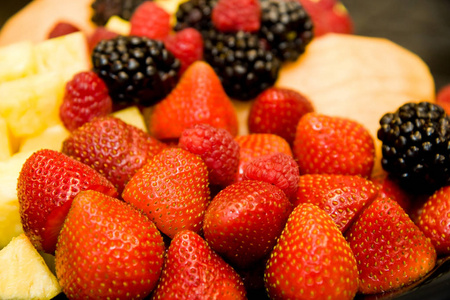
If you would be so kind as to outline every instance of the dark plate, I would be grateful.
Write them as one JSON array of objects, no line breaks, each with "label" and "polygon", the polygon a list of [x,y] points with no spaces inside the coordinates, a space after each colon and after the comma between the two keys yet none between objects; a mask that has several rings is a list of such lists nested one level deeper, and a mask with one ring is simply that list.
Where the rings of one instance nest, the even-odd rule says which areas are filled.
[{"label": "dark plate", "polygon": [[[436,89],[450,83],[450,1],[444,0],[379,0],[375,1],[359,0],[342,0],[354,21],[355,33],[362,35],[387,38],[410,50],[421,57],[428,65],[435,79]],[[399,291],[390,294],[369,296],[357,296],[357,299],[387,299],[410,300],[439,300],[450,299],[450,259],[440,259],[435,269],[425,278],[418,282]],[[2,26],[6,19],[30,1],[24,0],[1,1],[0,18],[0,26]]]}]

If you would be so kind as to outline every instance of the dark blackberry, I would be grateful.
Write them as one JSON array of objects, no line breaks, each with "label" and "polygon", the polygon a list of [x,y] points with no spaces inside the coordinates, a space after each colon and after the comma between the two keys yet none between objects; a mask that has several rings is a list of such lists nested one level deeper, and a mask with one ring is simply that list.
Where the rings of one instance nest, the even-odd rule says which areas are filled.
[{"label": "dark blackberry", "polygon": [[424,193],[430,193],[441,187],[450,183],[450,132],[449,123],[450,119],[440,106],[427,102],[409,103],[402,106],[394,113],[387,113],[380,120],[381,127],[377,133],[378,138],[382,143],[382,166],[393,178],[397,179],[402,187],[409,191]]},{"label": "dark blackberry", "polygon": [[273,52],[283,61],[294,61],[304,52],[307,45],[313,38],[313,24],[310,17],[302,6],[299,1],[262,0],[260,0],[261,6],[261,27],[259,32],[261,37],[265,39],[271,47]]},{"label": "dark blackberry", "polygon": [[152,40],[144,37],[128,36],[119,36],[113,39],[100,41],[94,49],[92,55],[93,69],[104,81],[108,87],[110,95],[115,104],[139,104],[145,106],[151,105],[157,102],[167,95],[174,87],[178,81],[179,77],[180,61],[173,56],[165,47],[161,41]]},{"label": "dark blackberry", "polygon": [[110,17],[115,15],[120,17],[126,20],[130,20],[133,13],[136,8],[146,0],[95,0],[91,6],[93,8],[94,12],[91,19],[93,22],[99,26],[103,26],[106,24]]},{"label": "dark blackberry", "polygon": [[227,94],[232,98],[240,100],[249,100],[254,98],[264,90],[272,86],[277,79],[281,65],[281,61],[270,51],[264,47],[265,43],[255,34],[246,32],[230,33],[219,32],[213,29],[204,33],[204,58],[213,68],[220,79]]},{"label": "dark blackberry", "polygon": [[195,28],[200,32],[206,31],[214,27],[211,18],[212,11],[214,7],[218,0],[188,0],[188,1],[181,3],[178,8],[175,15],[176,17],[176,23],[174,27],[174,31],[179,31],[186,28],[191,27]]}]

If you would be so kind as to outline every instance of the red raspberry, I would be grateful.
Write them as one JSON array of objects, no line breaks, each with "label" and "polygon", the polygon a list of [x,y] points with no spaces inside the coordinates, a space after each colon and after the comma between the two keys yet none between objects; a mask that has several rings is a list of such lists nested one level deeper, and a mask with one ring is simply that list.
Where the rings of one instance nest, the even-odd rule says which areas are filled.
[{"label": "red raspberry", "polygon": [[108,93],[108,89],[102,80],[93,71],[79,72],[71,80],[67,82],[65,89],[65,93],[62,105],[60,107],[60,117],[65,127],[70,131],[74,130],[95,117],[108,115],[112,110],[112,101]]},{"label": "red raspberry", "polygon": [[80,29],[74,25],[70,23],[66,22],[58,22],[51,30],[48,35],[48,39],[59,37],[65,35],[76,32],[80,31]]},{"label": "red raspberry", "polygon": [[93,52],[92,51],[98,43],[102,40],[112,39],[118,36],[118,33],[109,30],[104,27],[97,27],[94,31],[88,38],[88,44],[89,52]]},{"label": "red raspberry", "polygon": [[166,12],[163,8],[159,7],[156,3],[149,1],[145,1],[135,10],[130,20],[131,27],[130,31],[130,35],[140,36],[144,36],[153,39],[162,40],[168,36],[170,32],[171,28],[170,23],[170,14]]},{"label": "red raspberry", "polygon": [[245,166],[244,173],[244,180],[254,180],[263,181],[275,185],[283,191],[289,199],[294,199],[296,196],[298,185],[300,179],[299,168],[293,157],[279,151],[278,153],[271,154],[258,157],[252,160]]},{"label": "red raspberry", "polygon": [[209,173],[209,180],[212,185],[226,186],[232,183],[237,172],[239,163],[239,146],[232,136],[227,130],[220,128],[216,128],[210,125],[204,124],[199,124],[184,130],[179,140],[179,146],[184,149],[200,156],[204,161],[207,166]]},{"label": "red raspberry", "polygon": [[203,55],[203,39],[199,31],[193,28],[186,28],[173,35],[168,35],[164,42],[167,49],[169,51],[177,58],[181,61],[180,75],[194,62],[202,59]]},{"label": "red raspberry", "polygon": [[314,112],[313,104],[304,96],[298,92],[290,89],[274,87],[266,90],[259,95],[251,107],[248,119],[248,125],[250,133],[269,133],[283,137],[291,146],[295,138],[296,129],[298,122],[302,116],[309,112]]},{"label": "red raspberry", "polygon": [[212,21],[214,25],[219,31],[228,32],[235,32],[240,31],[255,32],[259,30],[261,17],[261,8],[258,0],[219,0],[213,9],[212,14]]}]

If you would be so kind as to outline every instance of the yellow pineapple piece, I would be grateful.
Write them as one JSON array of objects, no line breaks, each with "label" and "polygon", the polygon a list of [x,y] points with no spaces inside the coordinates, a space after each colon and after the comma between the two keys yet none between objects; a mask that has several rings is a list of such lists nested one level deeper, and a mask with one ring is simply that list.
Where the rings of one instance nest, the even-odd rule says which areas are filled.
[{"label": "yellow pineapple piece", "polygon": [[0,82],[8,81],[24,77],[35,73],[35,63],[33,50],[33,46],[32,42],[28,41],[23,41],[0,48]]},{"label": "yellow pineapple piece", "polygon": [[146,132],[148,132],[148,130],[144,120],[144,118],[139,109],[135,106],[133,106],[114,112],[112,115],[120,119],[126,123],[130,124],[145,131]]},{"label": "yellow pineapple piece", "polygon": [[10,140],[10,136],[8,127],[6,121],[0,115],[0,161],[2,161],[12,156],[12,146]]},{"label": "yellow pineapple piece", "polygon": [[109,18],[107,24],[106,22],[105,28],[113,32],[117,33],[121,35],[129,35],[131,26],[129,22],[128,21],[123,19],[118,16],[113,16]]},{"label": "yellow pineapple piece", "polygon": [[50,149],[60,151],[62,147],[62,142],[69,136],[70,132],[61,124],[57,124],[46,129],[41,133],[39,135],[33,136],[22,141],[19,151],[24,152],[36,151],[42,149]]},{"label": "yellow pineapple piece", "polygon": [[61,288],[54,274],[50,271],[45,262],[23,232],[22,234],[15,238],[4,248],[0,252],[0,264],[2,267],[0,271],[0,299],[50,299],[62,292]]}]

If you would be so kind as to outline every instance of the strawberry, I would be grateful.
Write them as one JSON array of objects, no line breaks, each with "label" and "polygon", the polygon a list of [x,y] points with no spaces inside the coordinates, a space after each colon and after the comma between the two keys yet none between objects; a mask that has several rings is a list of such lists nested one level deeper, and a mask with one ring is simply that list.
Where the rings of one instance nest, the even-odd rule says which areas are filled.
[{"label": "strawberry", "polygon": [[414,196],[408,193],[398,185],[398,183],[389,176],[387,172],[381,172],[374,175],[369,179],[378,187],[380,196],[390,198],[397,202],[407,213],[411,212],[412,208],[412,201],[416,199]]},{"label": "strawberry", "polygon": [[140,168],[152,158],[156,154],[167,146],[160,142],[142,130],[126,123],[118,118],[111,116],[107,116],[97,118],[85,124],[72,132],[70,136],[63,141],[62,152],[90,166],[102,174],[114,184],[120,193],[121,193],[125,185],[134,174]]},{"label": "strawberry", "polygon": [[298,182],[298,190],[296,199],[293,203],[295,207],[301,203],[310,203],[316,205],[328,213],[341,231],[345,232],[359,214],[362,211],[372,202],[377,198],[378,191],[375,185],[369,180],[356,175],[319,174],[306,174],[301,176]]},{"label": "strawberry", "polygon": [[436,258],[436,252],[431,242],[412,221],[396,201],[378,196],[377,199],[362,212],[345,234],[358,263],[360,284],[359,291],[365,294],[370,294],[391,291],[410,284],[424,276],[435,266]]},{"label": "strawberry", "polygon": [[436,96],[436,103],[441,106],[443,107],[447,114],[450,114],[450,84],[448,84],[438,89]]},{"label": "strawberry", "polygon": [[358,273],[356,261],[350,248],[340,231],[329,215],[317,206],[310,204],[300,204],[292,212],[280,237],[267,263],[264,277],[266,288],[271,299],[353,299],[358,289]]},{"label": "strawberry", "polygon": [[84,71],[74,75],[72,79],[68,81],[65,87],[65,92],[63,101],[60,107],[60,117],[65,127],[70,131],[72,131],[96,117],[109,115],[112,111],[112,101],[109,95],[109,92],[105,84],[95,72],[91,71]]},{"label": "strawberry", "polygon": [[167,50],[171,52],[174,56],[180,60],[181,66],[179,72],[180,74],[184,73],[187,68],[194,62],[203,59],[203,40],[202,36],[199,31],[193,28],[186,28],[174,33],[176,34],[168,35],[164,40],[164,44]]},{"label": "strawberry", "polygon": [[236,32],[240,31],[253,32],[257,32],[261,25],[261,9],[259,0],[218,0],[213,8],[211,16],[214,27],[223,32]]},{"label": "strawberry", "polygon": [[166,259],[160,280],[152,296],[152,299],[171,299],[175,300],[190,299],[246,299],[246,293],[241,279],[234,269],[229,265],[209,247],[205,240],[196,233],[189,230],[182,230],[175,235],[168,249]]},{"label": "strawberry", "polygon": [[324,174],[335,174],[360,175],[366,178],[370,176],[374,165],[375,148],[373,139],[367,129],[357,122],[349,119],[324,115],[315,113],[309,113],[301,118],[297,126],[296,135],[293,148],[294,156],[298,161],[301,174],[311,174],[315,173]]},{"label": "strawberry", "polygon": [[17,194],[21,219],[24,231],[36,248],[48,253],[54,253],[58,235],[73,199],[80,191],[89,190],[95,190],[114,197],[118,195],[117,191],[107,179],[89,167],[59,152],[52,150],[43,149],[32,154],[25,162],[18,177]]},{"label": "strawberry", "polygon": [[315,111],[312,104],[307,98],[298,92],[290,89],[277,87],[272,87],[260,93],[251,106],[248,118],[248,127],[250,133],[270,133],[278,135],[282,137],[291,145],[293,144],[297,125],[301,117],[306,113]]},{"label": "strawberry", "polygon": [[170,20],[170,14],[167,12],[157,4],[152,1],[143,1],[134,11],[130,19],[130,36],[143,36],[152,39],[162,40],[166,38],[169,34],[171,29]]},{"label": "strawberry", "polygon": [[58,240],[55,258],[56,274],[63,291],[69,299],[141,299],[148,295],[155,287],[160,276],[163,264],[164,248],[163,238],[154,224],[142,213],[126,203],[119,200],[94,191],[85,191],[79,193],[74,199]]},{"label": "strawberry", "polygon": [[123,199],[142,210],[155,222],[157,227],[165,234],[172,238],[179,231],[186,229],[199,232],[202,226],[204,214],[210,199],[210,193],[208,183],[208,173],[206,165],[200,157],[180,148],[169,148],[154,156],[152,160],[139,170],[132,178],[126,186],[122,195]]},{"label": "strawberry", "polygon": [[430,238],[431,241],[435,247],[438,255],[446,255],[450,254],[450,186],[445,186],[440,189],[430,196],[425,203],[416,223],[425,235]]},{"label": "strawberry", "polygon": [[237,114],[231,101],[226,94],[218,77],[210,65],[202,61],[196,61],[185,71],[177,85],[168,96],[156,105],[148,117],[149,129],[150,134],[161,140],[168,139],[178,139],[184,129],[191,127],[196,124],[205,123],[217,128],[223,128],[227,130],[235,137],[237,133],[238,127]]},{"label": "strawberry", "polygon": [[286,221],[292,209],[292,205],[282,190],[275,186],[265,182],[249,180],[233,184],[220,191],[214,198],[206,210],[203,229],[205,238],[212,249],[227,259],[235,266],[245,268],[261,259],[271,251],[283,229]]},{"label": "strawberry", "polygon": [[245,180],[257,180],[266,182],[274,185],[280,188],[292,202],[296,197],[298,186],[300,176],[298,166],[293,157],[285,153],[275,153],[255,158],[248,163],[245,167],[243,175]]},{"label": "strawberry", "polygon": [[289,145],[286,140],[279,136],[272,134],[251,134],[247,135],[238,136],[234,139],[238,142],[240,149],[240,159],[238,172],[236,176],[236,181],[240,181],[243,180],[244,169],[249,162],[254,158],[270,154],[279,153],[284,153],[290,156],[293,156],[291,149]]},{"label": "strawberry", "polygon": [[228,131],[222,128],[216,128],[206,124],[198,124],[184,130],[179,140],[179,146],[184,149],[200,156],[204,161],[208,169],[209,175],[209,180],[212,185],[226,186],[232,183],[237,172],[239,163],[239,145]]},{"label": "strawberry", "polygon": [[73,24],[66,21],[62,21],[58,22],[53,26],[48,34],[48,39],[50,39],[66,35],[72,33],[80,31],[78,27]]}]

